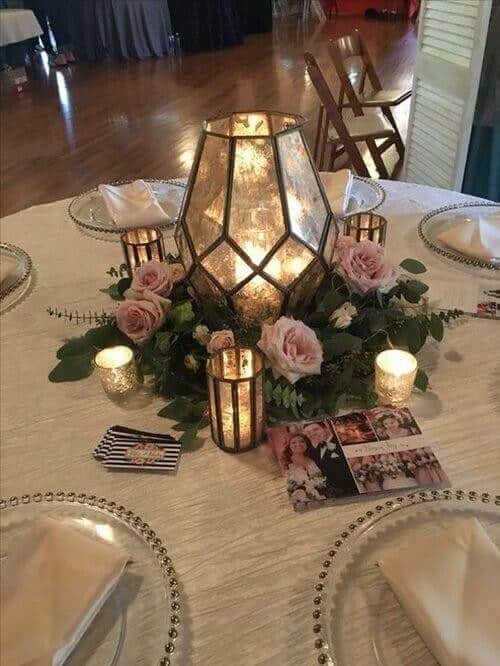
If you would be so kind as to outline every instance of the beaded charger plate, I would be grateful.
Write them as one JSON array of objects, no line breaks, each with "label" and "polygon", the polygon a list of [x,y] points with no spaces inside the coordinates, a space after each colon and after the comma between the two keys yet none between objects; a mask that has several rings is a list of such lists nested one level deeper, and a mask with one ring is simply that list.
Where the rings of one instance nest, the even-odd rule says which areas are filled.
[{"label": "beaded charger plate", "polygon": [[2,557],[9,557],[10,543],[32,526],[34,521],[43,517],[54,517],[59,523],[74,527],[94,538],[100,538],[120,548],[131,560],[117,586],[65,663],[69,666],[150,665],[169,666],[179,654],[179,636],[181,632],[179,590],[176,574],[167,550],[150,526],[126,508],[106,499],[89,495],[58,491],[32,494],[0,500],[0,537]]},{"label": "beaded charger plate", "polygon": [[464,269],[490,277],[498,277],[500,269],[500,257],[490,260],[484,260],[466,255],[447,246],[440,238],[442,233],[448,231],[458,224],[469,221],[472,225],[474,220],[483,219],[490,224],[498,227],[500,235],[500,205],[486,202],[468,202],[443,207],[430,212],[423,217],[418,226],[418,233],[420,238],[428,248],[444,259],[452,262],[457,266],[461,265]]},{"label": "beaded charger plate", "polygon": [[438,527],[458,521],[465,516],[477,518],[495,544],[500,547],[500,495],[456,490],[435,490],[421,492],[380,502],[345,527],[332,542],[315,583],[313,595],[312,624],[316,663],[332,666],[351,666],[356,663],[365,666],[413,666],[438,666],[436,661],[404,612],[376,564],[379,557],[385,550],[403,545],[408,537],[435,533]]},{"label": "beaded charger plate", "polygon": [[[68,208],[68,213],[71,219],[82,229],[97,237],[118,241],[121,234],[129,230],[116,225],[109,215],[101,195],[97,187],[78,196],[71,201]],[[176,179],[163,180],[159,179],[144,179],[150,185],[159,203],[169,218],[165,223],[154,226],[164,229],[173,229],[178,217],[184,196],[186,185],[184,181]],[[132,182],[132,180],[121,180],[109,184],[114,185],[122,185]]]},{"label": "beaded charger plate", "polygon": [[0,243],[0,261],[8,270],[8,275],[0,285],[0,312],[4,312],[20,301],[30,287],[30,279],[32,272],[32,262],[30,257],[24,250],[14,245],[6,243]]}]

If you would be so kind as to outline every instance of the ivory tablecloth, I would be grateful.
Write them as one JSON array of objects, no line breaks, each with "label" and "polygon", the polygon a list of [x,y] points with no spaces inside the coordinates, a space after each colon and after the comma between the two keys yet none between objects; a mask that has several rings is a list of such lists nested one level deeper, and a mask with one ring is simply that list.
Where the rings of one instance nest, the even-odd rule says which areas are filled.
[{"label": "ivory tablecloth", "polygon": [[17,9],[0,9],[0,46],[4,46],[10,44],[15,43],[36,37],[42,34],[42,29],[34,14],[31,10]]},{"label": "ivory tablecloth", "polygon": [[[157,431],[167,431],[169,423],[156,416],[159,400],[140,411],[126,412],[106,399],[96,377],[70,384],[49,385],[47,377],[62,339],[76,333],[78,329],[46,316],[47,305],[81,309],[111,307],[107,297],[97,291],[109,281],[104,271],[121,260],[119,244],[94,240],[82,234],[66,216],[67,202],[57,202],[23,211],[2,220],[2,239],[22,246],[32,256],[38,280],[33,292],[23,303],[1,317],[1,492],[4,497],[39,491],[63,489],[91,493],[115,500],[142,515],[168,545],[182,584],[185,617],[189,623],[187,654],[180,663],[257,665],[318,663],[314,654],[311,611],[314,581],[335,533],[374,502],[374,498],[297,515],[290,507],[279,470],[262,449],[236,457],[219,451],[209,439],[200,450],[183,454],[176,477],[108,472],[92,458],[92,450],[107,427],[115,423]],[[467,318],[447,331],[441,346],[431,343],[419,354],[420,364],[429,371],[432,390],[425,395],[414,395],[410,405],[455,487],[498,492],[500,475],[500,322]],[[446,278],[461,286],[470,282],[470,275],[432,255],[417,238],[416,225],[426,211],[471,197],[421,186],[381,181],[388,195],[380,210],[389,220],[388,248],[396,260],[409,256],[422,259],[428,267],[427,281]]]}]

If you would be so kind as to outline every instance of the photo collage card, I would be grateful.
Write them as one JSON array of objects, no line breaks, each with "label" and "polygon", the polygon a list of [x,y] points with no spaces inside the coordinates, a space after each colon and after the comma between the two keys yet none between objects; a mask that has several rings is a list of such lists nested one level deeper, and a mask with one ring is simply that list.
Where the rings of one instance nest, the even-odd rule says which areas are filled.
[{"label": "photo collage card", "polygon": [[268,443],[276,455],[287,482],[287,491],[295,508],[304,508],[312,503],[357,497],[365,494],[446,485],[448,480],[438,460],[423,436],[419,427],[409,410],[383,406],[368,410],[354,412],[337,417],[277,425],[268,428],[267,437]]}]

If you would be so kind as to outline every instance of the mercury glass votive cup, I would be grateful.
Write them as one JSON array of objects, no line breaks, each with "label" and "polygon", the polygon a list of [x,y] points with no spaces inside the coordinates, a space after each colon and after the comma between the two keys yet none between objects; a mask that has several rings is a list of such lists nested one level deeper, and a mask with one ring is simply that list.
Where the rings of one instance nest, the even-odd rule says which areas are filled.
[{"label": "mercury glass votive cup", "polygon": [[344,222],[344,235],[354,238],[356,242],[367,240],[374,242],[383,246],[385,243],[387,228],[387,220],[382,216],[372,213],[357,213],[346,218]]},{"label": "mercury glass votive cup", "polygon": [[406,405],[410,397],[416,376],[418,366],[416,358],[411,353],[397,349],[389,349],[378,354],[375,360],[375,390],[378,396],[380,403],[398,407],[402,407]]},{"label": "mercury glass votive cup", "polygon": [[140,378],[133,351],[127,346],[120,345],[106,348],[96,354],[94,361],[96,367],[105,393],[111,397],[120,397],[135,391],[140,385]]},{"label": "mercury glass votive cup", "polygon": [[164,261],[165,257],[165,253],[164,242],[161,230],[156,228],[140,228],[136,229],[132,229],[121,236],[121,242],[125,260],[128,266],[131,277],[137,268],[151,260]]}]

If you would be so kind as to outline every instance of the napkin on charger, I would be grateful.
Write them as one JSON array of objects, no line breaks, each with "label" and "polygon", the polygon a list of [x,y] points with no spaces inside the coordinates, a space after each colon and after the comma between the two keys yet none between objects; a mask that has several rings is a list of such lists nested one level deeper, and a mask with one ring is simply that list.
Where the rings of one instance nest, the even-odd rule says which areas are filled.
[{"label": "napkin on charger", "polygon": [[344,169],[334,172],[320,172],[320,177],[333,213],[341,216],[346,214],[351,192],[353,181],[353,177],[350,169]]},{"label": "napkin on charger", "polygon": [[495,219],[486,219],[479,217],[478,219],[464,218],[459,221],[452,227],[442,232],[439,236],[439,240],[452,249],[471,257],[486,261],[490,261],[494,259],[500,259],[500,212]]},{"label": "napkin on charger", "polygon": [[500,551],[491,540],[477,519],[465,518],[449,526],[440,526],[438,535],[416,536],[405,541],[404,547],[387,552],[378,561],[383,574],[415,627],[441,666],[491,666],[500,663]]},{"label": "napkin on charger", "polygon": [[103,198],[107,211],[115,225],[119,227],[131,228],[161,224],[169,221],[175,214],[175,210],[172,210],[172,216],[168,215],[159,203],[152,189],[150,184],[141,179],[122,185],[110,185],[102,184],[97,188]]},{"label": "napkin on charger", "polygon": [[36,522],[27,532],[14,542],[0,565],[0,626],[2,638],[0,646],[0,664],[17,666],[58,666],[64,663],[118,583],[129,558],[113,546],[98,538],[92,538],[75,527],[64,525],[51,518],[45,518]]}]

